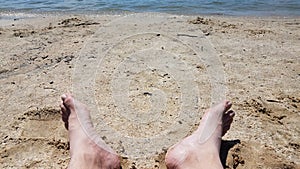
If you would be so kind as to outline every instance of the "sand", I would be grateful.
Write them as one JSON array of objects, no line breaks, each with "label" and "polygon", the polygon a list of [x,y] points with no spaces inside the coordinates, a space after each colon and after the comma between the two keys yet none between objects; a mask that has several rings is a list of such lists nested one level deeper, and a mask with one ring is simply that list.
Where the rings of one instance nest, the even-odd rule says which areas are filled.
[{"label": "sand", "polygon": [[221,151],[222,162],[226,168],[300,168],[299,152],[300,144],[300,88],[299,84],[300,74],[300,17],[247,17],[215,16],[179,16],[175,15],[146,13],[127,15],[53,15],[1,20],[0,25],[0,65],[0,108],[1,168],[66,168],[70,158],[67,132],[61,120],[59,106],[61,93],[71,92],[91,108],[91,115],[97,131],[104,141],[121,155],[123,168],[164,168],[164,155],[168,147],[194,131],[198,124],[205,109],[225,98],[232,101],[236,116],[230,130],[223,139]]}]

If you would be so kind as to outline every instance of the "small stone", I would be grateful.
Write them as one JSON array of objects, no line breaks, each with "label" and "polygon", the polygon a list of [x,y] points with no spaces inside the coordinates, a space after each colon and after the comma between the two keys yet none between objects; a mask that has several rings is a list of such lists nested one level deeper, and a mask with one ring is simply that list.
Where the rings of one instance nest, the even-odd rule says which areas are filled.
[{"label": "small stone", "polygon": [[152,93],[148,92],[145,92],[142,94],[152,96]]}]

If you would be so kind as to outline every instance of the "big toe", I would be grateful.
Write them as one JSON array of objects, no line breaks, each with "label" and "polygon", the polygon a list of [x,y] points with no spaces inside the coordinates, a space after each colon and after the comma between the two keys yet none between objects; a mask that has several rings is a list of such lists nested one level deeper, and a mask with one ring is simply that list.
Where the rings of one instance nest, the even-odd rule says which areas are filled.
[{"label": "big toe", "polygon": [[213,111],[225,114],[231,107],[232,105],[233,104],[229,101],[226,100],[222,102],[217,105],[211,109]]},{"label": "big toe", "polygon": [[74,107],[74,98],[69,94],[64,94],[61,96],[62,102],[63,100],[63,104],[66,108],[70,109],[73,109]]}]

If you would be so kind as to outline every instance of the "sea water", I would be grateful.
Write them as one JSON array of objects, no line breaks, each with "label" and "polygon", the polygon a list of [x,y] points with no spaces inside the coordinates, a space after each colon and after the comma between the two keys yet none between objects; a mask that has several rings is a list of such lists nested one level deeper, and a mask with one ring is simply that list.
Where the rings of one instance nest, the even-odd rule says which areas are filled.
[{"label": "sea water", "polygon": [[0,13],[11,12],[24,12],[28,13],[45,12],[55,12],[88,13],[113,13],[136,12],[159,12],[176,14],[195,15],[199,14],[206,15],[222,15],[251,16],[300,16],[300,0],[0,0]]}]

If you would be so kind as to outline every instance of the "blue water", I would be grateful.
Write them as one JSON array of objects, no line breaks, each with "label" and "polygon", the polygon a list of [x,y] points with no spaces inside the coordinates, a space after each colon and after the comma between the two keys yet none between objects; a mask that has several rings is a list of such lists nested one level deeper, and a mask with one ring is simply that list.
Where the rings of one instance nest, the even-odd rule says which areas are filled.
[{"label": "blue water", "polygon": [[247,15],[266,16],[300,16],[300,0],[0,0],[0,11],[5,12],[9,11],[18,12],[72,12],[87,13],[128,12],[159,12],[181,14],[188,14],[192,15],[196,14],[221,15],[234,15],[243,16]]}]

